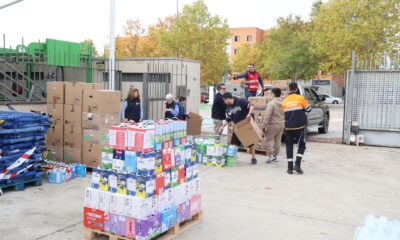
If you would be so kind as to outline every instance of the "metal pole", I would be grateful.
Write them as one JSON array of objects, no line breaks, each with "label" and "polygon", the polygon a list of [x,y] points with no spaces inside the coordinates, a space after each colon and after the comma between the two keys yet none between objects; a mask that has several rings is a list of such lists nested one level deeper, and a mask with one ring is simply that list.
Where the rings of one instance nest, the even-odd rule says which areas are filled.
[{"label": "metal pole", "polygon": [[179,58],[179,49],[178,42],[179,44],[178,37],[179,27],[178,23],[179,17],[179,0],[177,0],[176,3],[177,16],[176,27],[176,35],[177,43],[175,44],[177,44],[176,48],[177,46],[176,53],[176,57]]},{"label": "metal pole", "polygon": [[0,6],[0,9],[3,9],[18,3],[24,1],[22,0],[16,0],[11,2],[10,2],[4,5]]},{"label": "metal pole", "polygon": [[110,0],[110,38],[109,65],[109,89],[114,91],[115,87],[115,0]]}]

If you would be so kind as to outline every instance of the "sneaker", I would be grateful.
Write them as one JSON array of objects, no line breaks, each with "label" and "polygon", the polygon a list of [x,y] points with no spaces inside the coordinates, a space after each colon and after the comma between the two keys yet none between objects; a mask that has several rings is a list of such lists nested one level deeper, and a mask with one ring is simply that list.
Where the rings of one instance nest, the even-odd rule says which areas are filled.
[{"label": "sneaker", "polygon": [[252,160],[251,158],[251,164],[255,165],[256,163],[257,165],[257,161],[254,157]]},{"label": "sneaker", "polygon": [[294,169],[298,174],[303,174],[303,172],[300,166],[295,166]]},{"label": "sneaker", "polygon": [[277,161],[277,158],[274,156],[269,156],[266,161],[266,163],[270,163],[274,161]]},{"label": "sneaker", "polygon": [[292,175],[293,174],[293,170],[292,169],[288,169],[287,172],[288,174]]}]

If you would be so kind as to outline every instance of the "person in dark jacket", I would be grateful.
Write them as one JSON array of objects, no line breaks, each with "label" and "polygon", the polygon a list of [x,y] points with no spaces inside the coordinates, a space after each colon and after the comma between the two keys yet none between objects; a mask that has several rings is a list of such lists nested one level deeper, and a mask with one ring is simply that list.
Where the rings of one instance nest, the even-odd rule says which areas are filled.
[{"label": "person in dark jacket", "polygon": [[264,85],[263,80],[259,72],[256,71],[255,68],[254,64],[249,64],[246,72],[239,75],[234,74],[233,78],[234,80],[242,78],[245,78],[245,98],[248,99],[249,97],[253,97],[257,95],[257,93],[259,85],[261,86],[261,90],[264,91]]},{"label": "person in dark jacket", "polygon": [[140,98],[139,90],[138,89],[130,88],[127,97],[124,101],[121,107],[120,113],[121,121],[125,122],[129,121],[140,122],[143,118],[143,110]]},{"label": "person in dark jacket", "polygon": [[[282,103],[282,107],[284,112],[285,122],[285,131],[286,151],[288,162],[288,167],[287,174],[293,174],[293,169],[300,174],[304,174],[301,168],[301,163],[303,155],[306,149],[306,145],[305,138],[307,118],[306,113],[311,111],[311,107],[303,96],[298,93],[299,89],[297,83],[289,83],[289,89],[290,93]],[[298,145],[298,149],[295,162],[295,166],[293,166],[293,147],[295,141]]]},{"label": "person in dark jacket", "polygon": [[187,101],[186,97],[181,97],[180,96],[178,105],[179,109],[179,112],[178,119],[186,121],[189,117],[189,116],[186,111],[186,101]]},{"label": "person in dark jacket", "polygon": [[226,118],[226,106],[223,100],[223,94],[225,93],[226,87],[224,83],[219,83],[217,86],[217,92],[214,97],[214,101],[212,107],[212,117],[214,124],[214,135],[219,135],[222,133],[220,129],[223,124],[223,122]]},{"label": "person in dark jacket", "polygon": [[179,108],[178,104],[174,101],[173,96],[172,94],[167,94],[166,97],[166,104],[165,119],[177,119],[179,115]]},{"label": "person in dark jacket", "polygon": [[[233,97],[231,93],[227,92],[223,94],[223,98],[224,102],[227,106],[226,113],[226,119],[220,130],[222,132],[223,128],[230,122],[232,122],[236,124],[246,119],[250,120],[252,116],[251,115],[254,110],[254,106],[248,101],[244,99]],[[251,164],[257,164],[257,161],[255,157],[255,149],[254,145],[249,146],[251,156],[252,154]],[[240,146],[242,145],[238,137],[233,133],[231,141],[231,144],[235,145]]]}]

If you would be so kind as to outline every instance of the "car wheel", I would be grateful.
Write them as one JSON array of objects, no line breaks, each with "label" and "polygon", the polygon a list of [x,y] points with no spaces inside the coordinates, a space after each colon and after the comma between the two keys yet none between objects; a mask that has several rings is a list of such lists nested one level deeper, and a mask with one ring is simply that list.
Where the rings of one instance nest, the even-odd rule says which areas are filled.
[{"label": "car wheel", "polygon": [[329,117],[328,113],[325,113],[324,121],[322,126],[319,129],[318,127],[318,132],[321,133],[326,134],[324,133],[328,133],[329,127]]},{"label": "car wheel", "polygon": [[335,101],[334,99],[333,104],[339,104],[339,103],[336,99]]}]

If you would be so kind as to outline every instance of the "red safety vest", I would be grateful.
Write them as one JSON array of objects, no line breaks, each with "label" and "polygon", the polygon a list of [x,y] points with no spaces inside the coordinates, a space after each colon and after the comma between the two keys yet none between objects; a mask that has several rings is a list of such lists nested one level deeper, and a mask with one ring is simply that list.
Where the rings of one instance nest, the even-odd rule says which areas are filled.
[{"label": "red safety vest", "polygon": [[259,73],[255,71],[256,72],[248,72],[247,75],[248,73],[246,80],[246,87],[248,91],[253,92],[257,92],[259,84]]}]

